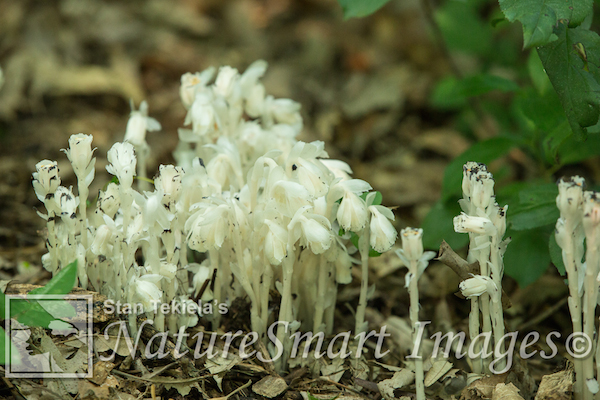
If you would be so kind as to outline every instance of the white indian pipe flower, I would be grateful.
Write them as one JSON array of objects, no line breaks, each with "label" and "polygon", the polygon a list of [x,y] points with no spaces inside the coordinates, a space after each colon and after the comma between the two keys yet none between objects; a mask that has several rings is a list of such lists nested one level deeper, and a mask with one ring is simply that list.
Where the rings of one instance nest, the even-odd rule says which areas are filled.
[{"label": "white indian pipe flower", "polygon": [[56,189],[54,197],[57,206],[60,211],[61,218],[70,225],[71,221],[75,221],[76,217],[77,208],[79,204],[79,198],[74,195],[71,188],[67,189],[66,187],[60,186]]},{"label": "white indian pipe flower", "polygon": [[107,215],[111,218],[113,218],[119,209],[121,204],[120,199],[119,187],[115,182],[110,182],[104,191],[100,192],[98,197],[97,206],[98,210]]},{"label": "white indian pipe flower", "polygon": [[495,202],[491,210],[492,214],[491,216],[491,220],[496,228],[496,233],[499,238],[503,237],[506,231],[506,216],[508,205],[503,206],[505,207],[500,208]]},{"label": "white indian pipe flower", "polygon": [[190,73],[186,73],[181,77],[180,96],[182,102],[185,108],[189,109],[194,101],[197,92],[199,88],[203,88],[213,79],[216,69],[215,67],[210,67],[202,71],[194,74]]},{"label": "white indian pipe flower", "polygon": [[280,265],[287,253],[287,249],[286,247],[288,239],[288,231],[278,223],[267,218],[264,222],[267,230],[264,239],[264,251],[267,258],[272,265]]},{"label": "white indian pipe flower", "polygon": [[586,232],[586,236],[591,237],[591,233],[594,229],[600,225],[600,200],[598,192],[590,191],[586,191],[583,195],[583,226]]},{"label": "white indian pipe flower", "polygon": [[479,170],[481,171],[476,175],[471,175],[471,200],[475,207],[486,209],[491,204],[493,204],[494,188],[494,181],[491,173]]},{"label": "white indian pipe flower", "polygon": [[379,205],[370,205],[367,210],[371,213],[370,226],[370,245],[377,252],[382,253],[390,249],[394,244],[397,238],[397,232],[390,221],[395,219],[393,212],[386,207]]},{"label": "white indian pipe flower", "polygon": [[154,183],[157,190],[162,191],[163,195],[163,204],[167,205],[174,201],[178,200],[182,190],[182,180],[184,173],[183,168],[170,165],[160,165],[159,170],[159,175],[154,179]]},{"label": "white indian pipe flower", "polygon": [[106,167],[107,171],[115,176],[119,179],[119,183],[125,187],[131,188],[133,182],[133,178],[135,174],[137,160],[135,154],[133,145],[128,142],[116,142],[107,153],[107,158],[109,163]]},{"label": "white indian pipe flower", "polygon": [[113,235],[110,227],[105,224],[99,226],[96,230],[95,234],[94,239],[91,245],[91,250],[93,254],[98,255],[104,255],[109,254],[112,242]]},{"label": "white indian pipe flower", "polygon": [[139,110],[135,110],[132,103],[132,110],[126,127],[126,131],[124,141],[132,143],[135,146],[140,146],[144,144],[147,131],[157,131],[161,130],[161,124],[155,119],[148,116],[148,105],[146,101],[142,101]]},{"label": "white indian pipe flower", "polygon": [[193,132],[196,136],[201,137],[213,132],[218,124],[218,118],[213,105],[213,97],[211,92],[203,91],[196,94],[195,98],[185,118],[184,125],[189,125],[191,122]]},{"label": "white indian pipe flower", "polygon": [[494,225],[490,219],[486,217],[482,217],[470,216],[461,211],[461,214],[453,218],[454,228],[455,232],[460,233],[466,233],[470,232],[473,233],[490,235],[494,233],[496,229]]},{"label": "white indian pipe flower", "polygon": [[402,253],[407,260],[411,261],[415,261],[419,259],[423,254],[423,245],[422,243],[423,229],[418,229],[407,227],[409,228],[402,229],[400,235],[402,242]]},{"label": "white indian pipe flower", "polygon": [[329,159],[321,159],[320,161],[334,174],[334,178],[338,178],[342,181],[350,180],[352,176],[350,176],[353,172],[350,166],[345,162],[339,160]]},{"label": "white indian pipe flower", "polygon": [[491,278],[486,276],[478,275],[473,275],[472,277],[465,280],[460,283],[459,287],[463,296],[468,299],[472,297],[476,297],[480,296],[484,293],[488,293],[493,297],[498,290],[495,284]]},{"label": "white indian pipe flower", "polygon": [[279,123],[287,124],[293,126],[302,123],[302,118],[300,112],[301,107],[300,103],[294,101],[290,99],[275,99],[270,102],[270,111],[275,121]]},{"label": "white indian pipe flower", "polygon": [[[402,240],[402,248],[397,250],[396,253],[406,267],[410,270],[405,277],[406,288],[410,284],[410,280],[415,277],[420,280],[420,277],[428,266],[430,260],[436,256],[436,252],[430,251],[424,251],[422,241],[423,230],[408,227],[401,230],[400,236]],[[415,268],[415,260],[416,262],[416,271]]]},{"label": "white indian pipe flower", "polygon": [[331,225],[328,219],[321,215],[307,213],[313,208],[310,205],[299,208],[288,225],[288,231],[294,243],[300,238],[300,246],[309,247],[314,254],[320,254],[326,251],[331,245],[333,239],[331,229]]},{"label": "white indian pipe flower", "polygon": [[177,265],[172,263],[168,263],[165,261],[161,261],[160,266],[160,268],[159,272],[161,276],[165,278],[169,281],[176,277],[175,276],[177,271]]},{"label": "white indian pipe flower", "polygon": [[239,76],[238,70],[229,66],[224,66],[219,68],[219,70],[213,89],[216,94],[225,98],[228,98],[232,93]]},{"label": "white indian pipe flower", "polygon": [[366,226],[368,215],[366,204],[364,200],[357,195],[351,192],[346,192],[342,199],[337,212],[337,218],[338,222],[343,229],[347,231],[358,232],[362,230]]},{"label": "white indian pipe flower", "polygon": [[69,149],[63,149],[73,168],[74,172],[79,180],[84,183],[87,188],[90,185],[94,178],[95,169],[94,168],[96,159],[92,157],[94,150],[91,145],[93,139],[92,135],[89,135],[80,133],[69,136]]},{"label": "white indian pipe flower", "polygon": [[555,226],[555,239],[560,248],[565,248],[567,245],[567,241],[569,237],[569,235],[566,230],[565,225],[565,220],[561,217],[560,219],[559,217]]},{"label": "white indian pipe flower", "polygon": [[155,274],[148,274],[138,277],[133,276],[131,279],[128,286],[133,292],[133,298],[136,303],[141,303],[145,312],[152,311],[155,305],[161,301],[163,296],[163,291],[159,289],[157,284],[162,278],[162,276]]},{"label": "white indian pipe flower", "polygon": [[179,314],[179,324],[184,327],[191,328],[197,325],[199,320],[198,315],[199,308],[197,303],[190,299],[186,296],[180,296],[179,301],[181,302],[182,310],[181,314]]},{"label": "white indian pipe flower", "polygon": [[210,280],[212,276],[212,269],[204,264],[191,264],[187,267],[191,270],[193,268],[198,268],[193,277],[192,284],[193,289],[194,297],[198,296],[200,291],[205,284],[206,281],[209,281],[202,295],[201,299],[204,301],[211,301],[213,296],[210,288]]},{"label": "white indian pipe flower", "polygon": [[229,208],[226,204],[216,205],[207,205],[200,202],[200,209],[188,219],[185,225],[185,229],[189,232],[188,237],[188,244],[190,248],[200,252],[205,252],[212,248],[220,249],[229,232]]},{"label": "white indian pipe flower", "polygon": [[559,193],[556,199],[557,208],[560,209],[561,217],[566,218],[578,218],[581,212],[583,201],[583,187],[585,182],[584,179],[578,176],[574,176],[569,180],[565,180],[561,178],[558,185]]},{"label": "white indian pipe flower", "polygon": [[32,173],[33,178],[33,182],[32,182],[36,195],[41,202],[45,201],[48,195],[53,194],[59,186],[61,182],[58,171],[57,161],[43,160],[36,164],[36,172]]}]

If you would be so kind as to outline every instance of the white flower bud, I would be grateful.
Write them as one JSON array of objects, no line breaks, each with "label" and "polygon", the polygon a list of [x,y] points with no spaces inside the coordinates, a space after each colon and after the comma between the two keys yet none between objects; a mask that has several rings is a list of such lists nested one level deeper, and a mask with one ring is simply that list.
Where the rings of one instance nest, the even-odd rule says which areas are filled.
[{"label": "white flower bud", "polygon": [[337,212],[337,218],[338,222],[343,229],[347,231],[358,232],[362,230],[366,225],[368,216],[366,204],[364,200],[352,192],[346,192],[342,199]]},{"label": "white flower bud", "polygon": [[390,249],[394,244],[397,238],[397,232],[390,221],[390,220],[394,220],[394,215],[392,211],[384,206],[376,205],[372,205],[367,208],[371,212],[370,229],[370,245],[377,252],[382,253]]},{"label": "white flower bud", "polygon": [[60,214],[63,221],[69,223],[69,224],[76,219],[76,214],[77,208],[79,204],[79,198],[73,195],[71,188],[67,189],[66,187],[60,186],[56,190],[54,197],[57,207],[61,210]]},{"label": "white flower bud", "polygon": [[214,86],[214,90],[217,95],[227,98],[232,94],[235,84],[239,76],[238,70],[229,66],[222,66],[219,70]]},{"label": "white flower bud", "polygon": [[157,120],[148,116],[148,105],[146,101],[142,101],[140,105],[139,112],[133,109],[127,124],[124,141],[131,143],[135,146],[140,146],[145,143],[146,131],[157,131],[161,130],[161,125]]},{"label": "white flower bud", "polygon": [[321,162],[334,174],[334,178],[338,178],[344,181],[351,179],[352,170],[348,164],[344,162],[339,160],[329,159],[322,159]]},{"label": "white flower bud", "polygon": [[181,78],[180,95],[181,100],[185,108],[189,109],[194,101],[196,93],[199,88],[204,88],[213,77],[216,70],[214,67],[210,67],[201,72],[193,74],[189,73],[185,73]]},{"label": "white flower bud", "polygon": [[465,298],[477,297],[487,292],[488,294],[493,295],[497,290],[496,286],[492,279],[486,276],[474,275],[474,276],[465,280],[460,283],[459,287],[462,293]]},{"label": "white flower bud", "polygon": [[57,161],[43,160],[36,164],[36,172],[32,173],[33,178],[33,182],[32,182],[36,195],[41,202],[45,201],[47,197],[55,192],[61,182],[58,172]]},{"label": "white flower bud", "polygon": [[600,222],[600,199],[598,196],[598,192],[590,191],[585,191],[583,197],[583,224],[586,236],[591,237],[594,229],[599,226]]},{"label": "white flower bud", "polygon": [[131,187],[133,182],[133,177],[135,174],[137,160],[134,152],[134,148],[132,144],[127,142],[122,143],[116,142],[107,153],[107,159],[110,164],[106,166],[107,171],[117,177],[121,185],[125,187]]},{"label": "white flower bud", "polygon": [[470,216],[461,211],[461,215],[454,217],[454,228],[455,232],[460,233],[466,233],[471,232],[473,233],[490,235],[494,233],[496,228],[490,219],[485,217],[480,217]]},{"label": "white flower bud", "polygon": [[214,131],[217,124],[217,116],[212,103],[213,99],[210,92],[201,92],[196,94],[196,96],[186,116],[184,123],[186,125],[192,124],[193,133],[198,136],[204,136]]},{"label": "white flower bud", "polygon": [[162,277],[156,274],[147,274],[138,278],[132,277],[128,287],[133,288],[133,299],[142,305],[145,312],[151,311],[156,303],[162,300],[163,293],[157,285]]},{"label": "white flower bud", "polygon": [[498,238],[502,238],[506,231],[506,216],[508,205],[503,206],[505,207],[499,208],[498,204],[494,203],[493,208],[493,214],[491,215],[491,219],[495,227],[497,232]]},{"label": "white flower bud", "polygon": [[423,230],[409,227],[401,230],[400,236],[402,240],[402,247],[403,253],[407,260],[411,261],[415,261],[420,259],[423,254],[423,246],[422,242]]},{"label": "white flower bud", "polygon": [[491,204],[493,204],[494,188],[494,181],[491,173],[480,170],[479,174],[471,176],[471,200],[475,207],[486,209]]},{"label": "white flower bud", "polygon": [[272,115],[276,122],[285,124],[294,125],[302,122],[302,118],[300,114],[301,105],[298,103],[290,99],[276,99],[272,101],[270,110]]},{"label": "white flower bud", "polygon": [[91,245],[91,250],[93,254],[98,255],[105,255],[109,253],[110,249],[111,241],[113,236],[111,229],[106,225],[104,224],[99,226],[96,230],[94,240]]},{"label": "white flower bud", "polygon": [[91,183],[93,181],[94,175],[95,158],[93,158],[93,150],[91,146],[93,138],[92,135],[80,134],[71,135],[69,139],[69,149],[63,150],[64,151],[73,167],[74,172],[80,181],[84,182],[85,186],[88,187]]},{"label": "white flower bud", "polygon": [[107,215],[112,219],[119,209],[120,207],[120,196],[119,189],[117,184],[111,181],[108,185],[105,191],[100,191],[98,198],[97,206],[100,211]]},{"label": "white flower bud", "polygon": [[561,217],[566,218],[578,218],[580,214],[583,201],[583,188],[585,181],[584,179],[578,176],[574,176],[568,181],[561,179],[558,184],[559,193],[556,199],[557,208],[560,209]]}]

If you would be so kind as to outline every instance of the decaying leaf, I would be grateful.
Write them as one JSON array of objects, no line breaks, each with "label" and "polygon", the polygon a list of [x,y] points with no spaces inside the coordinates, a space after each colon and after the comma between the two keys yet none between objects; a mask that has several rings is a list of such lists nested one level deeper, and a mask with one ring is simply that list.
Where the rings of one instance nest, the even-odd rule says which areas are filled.
[{"label": "decaying leaf", "polygon": [[495,386],[492,397],[492,400],[524,400],[520,394],[519,396],[519,391],[517,387],[511,383],[506,384],[502,383]]},{"label": "decaying leaf", "polygon": [[430,386],[446,375],[446,373],[452,369],[453,364],[445,360],[437,360],[433,362],[433,363],[430,369],[428,370],[424,380],[425,388]]},{"label": "decaying leaf", "polygon": [[268,375],[252,386],[252,390],[257,394],[269,398],[273,398],[278,396],[286,390],[288,386],[283,378],[276,376]]},{"label": "decaying leaf", "polygon": [[381,394],[385,400],[397,399],[393,392],[397,389],[410,385],[414,380],[414,373],[408,369],[403,369],[395,373],[392,378],[381,381],[377,385]]},{"label": "decaying leaf", "polygon": [[567,400],[572,398],[572,394],[574,379],[573,369],[569,369],[555,373],[543,376],[534,400]]}]

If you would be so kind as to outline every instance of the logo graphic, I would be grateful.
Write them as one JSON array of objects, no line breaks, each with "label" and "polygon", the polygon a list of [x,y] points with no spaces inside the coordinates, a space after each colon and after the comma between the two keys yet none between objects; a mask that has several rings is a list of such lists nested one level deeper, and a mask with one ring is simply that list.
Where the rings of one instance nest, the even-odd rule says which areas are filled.
[{"label": "logo graphic", "polygon": [[[91,378],[93,374],[92,369],[93,348],[92,344],[93,328],[93,304],[92,295],[6,295],[6,331],[9,339],[5,342],[6,378]],[[16,319],[10,319],[11,308]]]}]

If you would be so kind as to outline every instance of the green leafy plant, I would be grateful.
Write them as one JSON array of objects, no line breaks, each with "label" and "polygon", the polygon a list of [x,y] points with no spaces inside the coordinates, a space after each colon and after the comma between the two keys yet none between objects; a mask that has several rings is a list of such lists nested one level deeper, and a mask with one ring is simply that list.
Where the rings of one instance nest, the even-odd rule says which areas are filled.
[{"label": "green leafy plant", "polygon": [[[6,315],[6,295],[0,291],[0,311],[2,316],[10,317],[27,326],[49,328],[51,323],[56,321],[56,317],[50,314],[38,301],[31,298],[32,295],[61,295],[68,294],[75,286],[77,274],[77,261],[74,261],[64,268],[57,274],[44,286],[35,289],[29,292],[26,299],[12,299],[10,302],[10,315]],[[6,364],[7,360],[5,350],[6,344],[10,339],[5,332],[4,328],[0,327],[0,364]],[[67,302],[59,302],[60,314],[65,317],[71,316],[74,310]],[[53,300],[53,308],[57,306],[58,300]]]},{"label": "green leafy plant", "polygon": [[[478,141],[448,165],[445,171],[441,198],[432,208],[421,226],[427,233],[424,246],[435,249],[444,238],[454,248],[465,247],[467,239],[453,232],[451,217],[460,210],[456,202],[460,195],[461,168],[466,161],[475,161],[490,164],[499,182],[497,193],[498,201],[509,206],[507,235],[514,239],[506,254],[506,273],[523,286],[533,282],[546,271],[552,261],[562,274],[564,270],[553,234],[557,215],[555,200],[558,192],[555,183],[564,167],[582,162],[600,153],[600,44],[600,37],[592,30],[593,0],[569,1],[520,0],[499,0],[497,8],[491,11],[486,0],[448,1],[441,3],[432,14],[448,53],[458,51],[480,59],[481,70],[465,74],[455,67],[455,75],[440,80],[432,92],[429,104],[435,109],[454,112],[456,127],[470,137],[478,138],[473,129],[473,121],[489,115],[498,123],[498,134],[494,137]],[[501,178],[509,173],[507,162],[493,163],[514,151],[526,156],[533,174],[528,182],[507,183]],[[364,15],[365,0],[341,1],[346,18]],[[522,26],[522,52],[519,48],[518,23]],[[506,72],[501,76],[497,74],[498,67]]]}]

